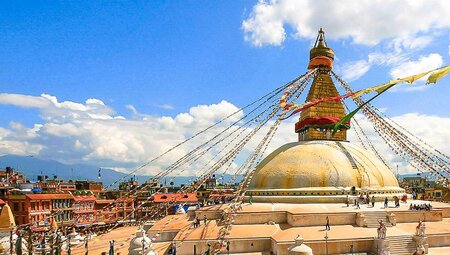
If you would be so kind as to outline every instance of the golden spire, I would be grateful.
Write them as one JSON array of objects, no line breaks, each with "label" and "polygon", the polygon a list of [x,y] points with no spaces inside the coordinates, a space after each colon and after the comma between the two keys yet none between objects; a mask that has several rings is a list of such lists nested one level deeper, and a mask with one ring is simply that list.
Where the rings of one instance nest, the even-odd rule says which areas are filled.
[{"label": "golden spire", "polygon": [[[299,121],[295,124],[295,131],[298,135],[299,141],[316,140],[335,140],[342,141],[346,140],[346,130],[348,126],[344,127],[332,137],[331,135],[334,124],[346,115],[343,104],[339,101],[328,101],[317,105],[307,109],[301,113]],[[307,97],[305,101],[310,101],[315,99],[338,96],[339,94],[330,75],[330,71],[332,68],[334,57],[333,49],[329,48],[325,40],[325,34],[322,28],[320,28],[314,47],[310,51],[310,62],[308,68],[311,69],[318,68]]]}]

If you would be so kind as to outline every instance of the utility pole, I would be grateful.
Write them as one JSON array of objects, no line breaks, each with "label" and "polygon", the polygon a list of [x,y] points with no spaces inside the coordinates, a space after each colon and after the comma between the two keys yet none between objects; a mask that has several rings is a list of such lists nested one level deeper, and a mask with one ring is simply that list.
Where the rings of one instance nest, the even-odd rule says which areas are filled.
[{"label": "utility pole", "polygon": [[31,226],[29,226],[28,229],[28,254],[33,254],[33,233],[31,229]]},{"label": "utility pole", "polygon": [[396,167],[397,173],[396,172],[397,176],[397,181],[399,178],[399,167],[397,163]]},{"label": "utility pole", "polygon": [[10,231],[10,254],[12,255],[14,251],[13,238],[13,228],[11,228]]},{"label": "utility pole", "polygon": [[71,237],[69,234],[67,239],[68,241],[68,246],[67,255],[71,255],[71,247],[70,240],[71,242]]},{"label": "utility pole", "polygon": [[90,234],[86,233],[85,240],[85,255],[88,255],[88,247],[89,235]]}]

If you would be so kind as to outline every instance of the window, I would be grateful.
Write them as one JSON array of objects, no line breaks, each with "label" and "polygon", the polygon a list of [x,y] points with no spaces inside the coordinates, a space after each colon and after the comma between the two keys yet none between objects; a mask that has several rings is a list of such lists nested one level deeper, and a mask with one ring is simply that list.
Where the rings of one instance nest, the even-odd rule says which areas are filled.
[{"label": "window", "polygon": [[13,202],[13,209],[15,212],[19,211],[19,202]]}]

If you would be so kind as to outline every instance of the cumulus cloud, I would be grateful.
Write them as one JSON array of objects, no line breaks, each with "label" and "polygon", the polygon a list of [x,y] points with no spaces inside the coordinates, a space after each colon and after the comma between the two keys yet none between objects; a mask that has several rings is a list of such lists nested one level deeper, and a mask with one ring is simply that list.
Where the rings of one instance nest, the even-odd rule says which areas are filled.
[{"label": "cumulus cloud", "polygon": [[[403,39],[396,39],[387,43],[384,51],[380,51],[369,53],[366,59],[344,62],[337,67],[343,78],[349,82],[357,80],[369,71],[374,65],[390,67],[390,74],[393,79],[400,78],[430,70],[443,66],[443,57],[437,53],[433,53],[423,56],[421,56],[415,60],[411,59],[411,55],[429,44],[424,43],[428,39],[421,39],[415,42],[409,38]],[[412,91],[425,89],[425,86],[401,86],[401,89],[395,89],[398,91]],[[422,80],[426,80],[425,76]]]},{"label": "cumulus cloud", "polygon": [[[445,1],[435,0],[426,0],[408,1],[394,0],[375,3],[367,0],[359,1],[344,0],[340,1],[316,0],[318,1],[296,0],[260,0],[253,8],[247,19],[242,22],[245,40],[255,46],[274,45],[281,45],[288,35],[297,38],[312,38],[316,36],[319,27],[325,27],[329,38],[338,39],[345,39],[350,38],[355,44],[374,45],[385,39],[400,37],[407,38],[420,32],[427,32],[432,29],[450,28],[450,7]],[[410,41],[409,47],[421,47],[430,42],[424,37]],[[358,17],[358,22],[355,22],[355,17]],[[288,34],[291,29],[293,33]]]},{"label": "cumulus cloud", "polygon": [[342,77],[345,81],[350,82],[358,79],[369,71],[371,64],[369,61],[363,60],[358,60],[360,61],[355,61],[344,64],[341,69],[342,75]]},{"label": "cumulus cloud", "polygon": [[[89,99],[82,103],[67,101],[60,102],[56,97],[45,94],[38,96],[33,96],[17,94],[0,94],[0,104],[14,105],[20,107],[38,109],[43,123],[38,123],[31,127],[26,127],[17,122],[11,122],[9,127],[0,128],[0,154],[36,155],[69,163],[84,162],[90,164],[123,169],[130,168],[152,159],[178,143],[186,139],[198,131],[237,111],[237,107],[230,103],[225,101],[210,105],[199,105],[190,108],[189,112],[179,114],[173,117],[167,116],[154,116],[141,114],[131,105],[125,106],[133,112],[133,119],[127,119],[122,116],[117,116],[112,108],[106,105],[100,99]],[[168,156],[164,160],[149,168],[147,173],[172,163],[202,141],[195,141],[187,147],[181,147]],[[232,121],[236,121],[243,113],[239,113],[206,134],[204,138],[210,137],[221,128]]]},{"label": "cumulus cloud", "polygon": [[400,65],[393,68],[390,72],[391,77],[395,79],[404,77],[420,73],[441,67],[443,64],[443,60],[442,56],[436,53],[433,53],[426,56],[421,56],[418,60],[414,61],[409,61],[405,62]]}]

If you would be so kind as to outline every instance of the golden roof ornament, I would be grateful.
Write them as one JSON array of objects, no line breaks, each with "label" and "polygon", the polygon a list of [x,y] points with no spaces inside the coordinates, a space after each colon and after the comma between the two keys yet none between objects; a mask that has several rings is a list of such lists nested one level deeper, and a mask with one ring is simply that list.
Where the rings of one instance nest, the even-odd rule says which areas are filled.
[{"label": "golden roof ornament", "polygon": [[308,69],[313,69],[318,67],[322,67],[326,69],[331,69],[333,64],[334,56],[334,51],[330,48],[327,45],[325,38],[325,33],[322,28],[320,28],[313,48],[310,51],[310,62],[308,66]]}]

